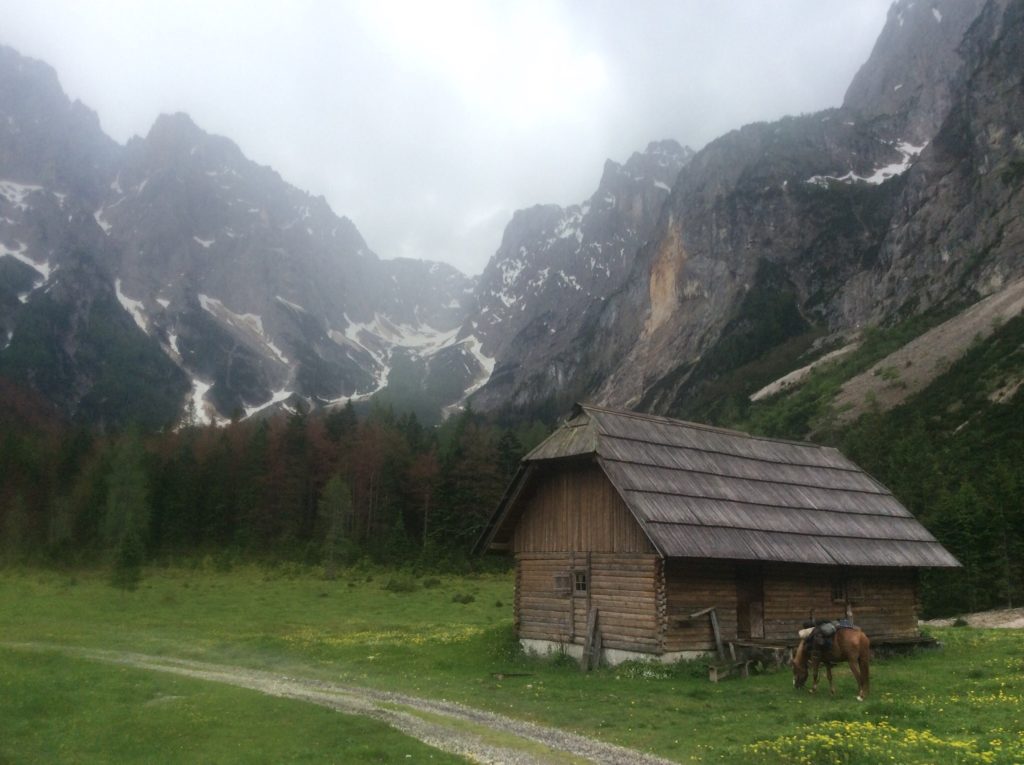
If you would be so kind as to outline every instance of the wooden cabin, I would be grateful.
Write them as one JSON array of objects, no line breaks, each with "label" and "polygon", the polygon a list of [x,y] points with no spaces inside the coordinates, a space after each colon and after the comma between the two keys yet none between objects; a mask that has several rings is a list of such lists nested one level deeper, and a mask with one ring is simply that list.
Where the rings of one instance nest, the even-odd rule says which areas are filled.
[{"label": "wooden cabin", "polygon": [[477,544],[477,550],[508,550],[516,556],[514,622],[524,648],[538,652],[561,650],[580,656],[590,618],[595,618],[606,662],[655,656],[666,662],[699,655],[715,648],[714,630],[705,609],[714,608],[722,640],[792,642],[806,618],[837,618],[848,613],[874,640],[917,637],[918,569],[960,565],[885,487],[833,448],[767,438],[665,418],[577,405],[570,419],[525,458]]}]

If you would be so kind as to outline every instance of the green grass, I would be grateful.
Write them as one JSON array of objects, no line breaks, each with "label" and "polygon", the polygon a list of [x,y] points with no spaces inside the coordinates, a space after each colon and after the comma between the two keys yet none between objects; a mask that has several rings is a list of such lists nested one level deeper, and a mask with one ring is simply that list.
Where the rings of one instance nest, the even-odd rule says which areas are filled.
[{"label": "green grass", "polygon": [[[828,755],[834,763],[890,763],[890,749],[904,762],[1023,762],[1024,636],[1018,631],[985,631],[966,628],[936,631],[946,649],[878,661],[873,666],[871,698],[864,704],[855,701],[855,686],[847,668],[837,668],[837,698],[793,691],[788,671],[711,685],[698,666],[661,667],[633,664],[582,674],[569,662],[541,661],[519,655],[511,628],[512,576],[442,577],[439,585],[406,592],[388,592],[392,571],[350,571],[331,583],[303,570],[243,568],[222,572],[170,568],[148,570],[138,592],[125,594],[108,587],[103,573],[0,572],[0,640],[49,642],[93,648],[122,649],[202,659],[453,700],[574,731],[683,762],[806,761]],[[31,660],[42,664],[13,673],[21,701],[12,710],[0,705],[0,751],[13,761],[40,759],[30,733],[9,739],[3,726],[32,729],[34,713],[57,700],[71,716],[96,715],[94,752],[115,744],[120,697],[135,708],[158,695],[186,695],[174,688],[189,686],[205,714],[232,713],[236,693],[254,705],[281,705],[316,729],[320,715],[337,715],[310,705],[265,699],[256,694],[45,655]],[[63,663],[93,680],[62,686],[44,672],[45,662]],[[200,738],[192,758],[221,762],[218,745]],[[226,741],[242,739],[259,724],[255,715],[225,731]],[[5,679],[10,665],[31,667],[24,653],[0,647]],[[143,688],[133,696],[103,690],[108,684]],[[171,719],[162,735],[173,738],[187,720]],[[73,689],[92,684],[98,688],[95,700]]]},{"label": "green grass", "polygon": [[465,761],[439,752],[376,721],[341,714],[322,707],[269,697],[234,687],[75,659],[52,653],[0,651],[0,763],[190,763],[203,762],[230,763],[389,763],[401,761],[452,763]]}]

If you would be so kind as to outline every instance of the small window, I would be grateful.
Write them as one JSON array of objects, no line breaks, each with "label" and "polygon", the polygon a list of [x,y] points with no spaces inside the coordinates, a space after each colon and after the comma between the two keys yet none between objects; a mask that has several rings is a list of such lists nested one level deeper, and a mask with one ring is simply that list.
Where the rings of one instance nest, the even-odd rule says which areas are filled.
[{"label": "small window", "polygon": [[587,593],[587,589],[588,585],[587,580],[587,573],[584,571],[576,571],[574,574],[574,593],[578,595]]},{"label": "small window", "polygon": [[563,574],[556,574],[554,577],[554,589],[557,594],[564,595],[569,595],[572,590],[572,577],[567,573]]},{"label": "small window", "polygon": [[834,603],[846,603],[848,599],[847,583],[844,578],[837,578],[832,580],[831,585],[831,598]]}]

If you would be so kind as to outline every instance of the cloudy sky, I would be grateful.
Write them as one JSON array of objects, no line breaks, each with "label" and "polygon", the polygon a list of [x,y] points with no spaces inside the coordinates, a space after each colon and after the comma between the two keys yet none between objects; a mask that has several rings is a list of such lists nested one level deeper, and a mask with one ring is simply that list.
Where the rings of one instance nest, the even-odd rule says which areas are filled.
[{"label": "cloudy sky", "polygon": [[325,197],[336,211],[353,219],[372,248],[383,257],[409,256],[443,260],[477,274],[497,247],[512,210],[538,203],[573,204],[594,191],[606,157],[622,161],[652,140],[670,137],[697,149],[722,133],[746,123],[838,105],[851,77],[868,55],[884,23],[889,0],[631,0],[570,0],[355,2],[192,0],[156,1],[0,0],[0,41],[56,67],[65,90],[97,111],[104,129],[119,142],[147,131],[159,112],[186,111],[205,130],[231,137],[252,160],[275,167],[292,184]]}]

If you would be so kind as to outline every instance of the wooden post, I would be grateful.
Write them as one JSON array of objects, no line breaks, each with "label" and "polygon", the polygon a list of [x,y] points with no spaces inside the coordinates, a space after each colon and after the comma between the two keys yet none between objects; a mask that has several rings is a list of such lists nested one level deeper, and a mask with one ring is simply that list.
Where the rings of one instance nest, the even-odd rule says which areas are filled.
[{"label": "wooden post", "polygon": [[725,655],[718,622],[716,609],[713,607],[710,611],[710,618],[717,651],[719,658],[724,660]]},{"label": "wooden post", "polygon": [[592,664],[596,666],[597,661],[594,661],[595,644],[599,644],[599,640],[597,637],[598,608],[591,608],[588,615],[585,639],[581,661],[581,670],[585,672],[591,668]]},{"label": "wooden post", "polygon": [[724,661],[725,657],[725,653],[715,607],[713,606],[690,614],[689,618],[694,619],[705,615],[709,615],[717,652],[719,659]]}]

